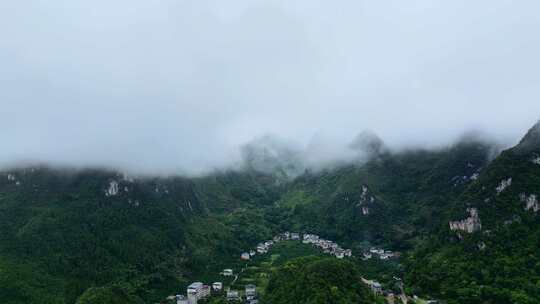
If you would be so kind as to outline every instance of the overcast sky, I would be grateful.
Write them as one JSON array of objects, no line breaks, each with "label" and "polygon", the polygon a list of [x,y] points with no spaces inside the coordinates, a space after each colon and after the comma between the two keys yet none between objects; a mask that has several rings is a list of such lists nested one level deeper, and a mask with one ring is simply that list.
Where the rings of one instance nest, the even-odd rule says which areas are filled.
[{"label": "overcast sky", "polygon": [[106,165],[148,172],[198,172],[238,162],[240,145],[269,133],[301,146],[322,147],[317,154],[334,153],[365,129],[373,130],[394,148],[413,145],[438,145],[450,142],[468,129],[481,129],[508,144],[515,142],[540,116],[540,5],[540,1],[466,0],[369,0],[334,1],[320,0],[191,0],[80,0],[0,1],[0,164],[5,165],[24,160],[41,161],[71,165]]}]

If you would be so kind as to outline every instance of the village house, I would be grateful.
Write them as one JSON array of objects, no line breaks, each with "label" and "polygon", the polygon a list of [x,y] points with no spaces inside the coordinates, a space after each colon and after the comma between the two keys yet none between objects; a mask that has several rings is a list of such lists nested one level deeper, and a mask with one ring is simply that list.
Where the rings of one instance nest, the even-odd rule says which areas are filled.
[{"label": "village house", "polygon": [[300,234],[298,233],[291,233],[290,235],[290,239],[293,240],[300,240]]},{"label": "village house", "polygon": [[222,273],[223,276],[233,276],[233,270],[231,269],[224,269]]},{"label": "village house", "polygon": [[205,285],[201,282],[195,282],[191,284],[190,284],[187,289],[187,293],[188,303],[191,304],[195,304],[198,302],[197,301],[210,295],[210,287],[206,285]]},{"label": "village house", "polygon": [[268,249],[266,245],[262,243],[261,243],[259,244],[258,244],[256,249],[258,254],[263,254],[267,253]]},{"label": "village house", "polygon": [[379,255],[384,253],[384,250],[382,249],[378,249],[373,247],[369,250],[370,252],[370,253]]},{"label": "village house", "polygon": [[250,256],[249,252],[245,252],[243,253],[242,253],[240,258],[243,260],[250,260]]},{"label": "village house", "polygon": [[248,297],[254,297],[256,294],[256,286],[252,284],[249,284],[245,286],[245,296]]},{"label": "village house", "polygon": [[189,304],[188,298],[183,295],[176,295],[176,304]]},{"label": "village house", "polygon": [[375,281],[374,281],[372,285],[371,286],[372,291],[377,295],[380,295],[382,292],[382,287],[380,283]]},{"label": "village house", "polygon": [[258,246],[257,249],[257,253],[260,254],[266,254],[268,251],[269,250],[265,247]]},{"label": "village house", "polygon": [[361,278],[362,282],[368,286],[372,291],[375,295],[381,295],[382,293],[382,287],[380,283],[376,281],[370,280],[364,279],[366,278]]},{"label": "village house", "polygon": [[319,247],[323,249],[328,249],[330,246],[330,241],[324,240],[325,239],[320,239],[317,245]]},{"label": "village house", "polygon": [[250,250],[249,255],[251,256],[255,256],[256,255],[256,251],[254,250]]},{"label": "village house", "polygon": [[304,234],[303,237],[303,243],[307,244],[311,243],[314,244],[318,242],[319,238],[319,236],[318,235],[310,234]]},{"label": "village house", "polygon": [[241,299],[238,291],[236,290],[228,290],[227,293],[226,297],[228,301],[241,301]]},{"label": "village house", "polygon": [[363,259],[365,260],[369,259],[373,256],[371,255],[375,255],[381,260],[387,260],[391,258],[398,257],[398,253],[395,253],[391,251],[386,251],[382,249],[378,249],[373,247],[367,252],[363,253]]},{"label": "village house", "polygon": [[221,282],[215,282],[212,284],[212,288],[214,292],[221,292],[223,288],[223,283]]}]

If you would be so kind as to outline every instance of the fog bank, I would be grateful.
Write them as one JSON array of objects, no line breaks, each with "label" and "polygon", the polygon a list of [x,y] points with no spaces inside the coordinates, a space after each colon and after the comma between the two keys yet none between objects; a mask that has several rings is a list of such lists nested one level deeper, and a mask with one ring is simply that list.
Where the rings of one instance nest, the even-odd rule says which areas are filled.
[{"label": "fog bank", "polygon": [[44,1],[31,0],[0,2],[0,135],[0,167],[31,161],[78,167],[107,166],[135,172],[196,174],[219,168],[236,167],[246,155],[246,146],[271,133],[286,149],[301,150],[306,162],[314,166],[356,159],[351,143],[362,130],[372,130],[392,149],[415,147],[437,147],[452,142],[469,129],[481,130],[504,145],[514,144],[540,117],[540,40],[538,36],[540,3],[536,1],[435,1],[429,0],[397,1],[341,1],[337,3],[319,0],[148,1],[144,0]]}]

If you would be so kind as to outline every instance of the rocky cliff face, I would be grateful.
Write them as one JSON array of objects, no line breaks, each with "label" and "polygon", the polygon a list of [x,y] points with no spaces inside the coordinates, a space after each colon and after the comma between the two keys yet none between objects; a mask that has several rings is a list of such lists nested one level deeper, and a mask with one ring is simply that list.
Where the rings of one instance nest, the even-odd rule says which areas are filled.
[{"label": "rocky cliff face", "polygon": [[473,233],[482,229],[481,221],[478,215],[478,210],[475,208],[468,208],[467,211],[470,216],[462,220],[454,221],[449,221],[450,230],[455,231],[463,231],[469,233]]},{"label": "rocky cliff face", "polygon": [[512,183],[512,179],[511,177],[506,179],[501,180],[499,184],[498,185],[495,190],[496,190],[497,195],[501,194],[504,191],[509,187],[510,187]]},{"label": "rocky cliff face", "polygon": [[376,200],[374,196],[372,196],[367,185],[362,185],[361,188],[360,197],[358,202],[357,207],[361,208],[362,215],[366,215],[366,216],[370,214],[370,207],[374,205]]},{"label": "rocky cliff face", "polygon": [[527,195],[523,193],[521,194],[520,195],[520,200],[525,203],[525,205],[524,209],[528,211],[528,210],[532,210],[534,212],[538,212],[540,209],[540,205],[538,201],[537,195],[533,194]]}]

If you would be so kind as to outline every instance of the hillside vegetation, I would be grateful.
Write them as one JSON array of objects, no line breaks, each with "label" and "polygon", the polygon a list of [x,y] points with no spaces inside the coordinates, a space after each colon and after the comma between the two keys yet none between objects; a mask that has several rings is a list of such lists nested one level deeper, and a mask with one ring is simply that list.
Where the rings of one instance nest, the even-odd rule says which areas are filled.
[{"label": "hillside vegetation", "polygon": [[[192,280],[211,280],[225,266],[237,266],[239,253],[282,231],[311,232],[339,242],[359,255],[373,245],[402,252],[402,267],[398,265],[408,293],[428,296],[454,303],[538,303],[540,299],[540,233],[538,216],[540,191],[540,128],[537,124],[518,145],[493,158],[494,145],[475,139],[467,139],[447,148],[390,152],[379,141],[369,149],[372,159],[321,171],[299,170],[293,163],[297,158],[287,152],[287,162],[272,166],[271,160],[250,151],[252,161],[263,157],[265,172],[257,171],[254,165],[241,171],[221,172],[198,178],[164,177],[130,177],[117,172],[104,170],[61,170],[44,167],[19,168],[0,172],[0,303],[66,303],[142,303],[157,302],[185,288]],[[361,273],[376,274],[378,270],[366,263],[354,263],[310,257],[286,262],[271,274],[267,289],[268,303],[370,303],[370,296],[357,280]],[[294,179],[286,174],[294,171]],[[456,223],[451,231],[449,222]],[[473,209],[478,218],[472,218]]]}]

